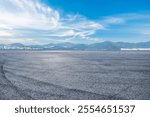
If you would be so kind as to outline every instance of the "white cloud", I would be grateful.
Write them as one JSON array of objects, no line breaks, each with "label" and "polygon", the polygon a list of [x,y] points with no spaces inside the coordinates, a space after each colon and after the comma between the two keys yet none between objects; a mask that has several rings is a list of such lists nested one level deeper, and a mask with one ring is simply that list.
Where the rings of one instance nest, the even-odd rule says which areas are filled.
[{"label": "white cloud", "polygon": [[0,36],[13,36],[13,34],[7,31],[0,30]]},{"label": "white cloud", "polygon": [[0,39],[0,42],[3,43],[11,44],[12,43],[22,43],[31,44],[31,43],[35,44],[39,44],[39,43],[32,39],[26,39],[28,38],[24,39],[16,39],[12,38],[9,38],[5,39]]},{"label": "white cloud", "polygon": [[59,24],[59,14],[57,11],[53,10],[49,7],[44,6],[44,5],[39,3],[34,0],[5,0],[0,2],[0,14],[4,14],[0,16],[0,24],[3,24],[4,28],[10,27],[14,29],[19,28],[27,28],[38,29],[42,28],[47,29],[52,29],[58,26]]},{"label": "white cloud", "polygon": [[138,29],[136,30],[135,31],[143,35],[150,35],[150,29]]},{"label": "white cloud", "polygon": [[109,17],[107,18],[103,21],[107,24],[117,24],[124,23],[126,21],[122,18],[114,17]]},{"label": "white cloud", "polygon": [[[42,3],[37,0],[0,0],[0,15],[1,13],[0,20],[0,43],[20,42],[26,44],[40,44],[60,42],[66,42],[64,41],[73,42],[82,42],[86,43],[93,42],[98,42],[106,39],[110,36],[110,40],[114,40],[113,37],[121,39],[123,35],[127,37],[127,38],[131,38],[131,34],[135,39],[138,35],[144,35],[146,39],[150,35],[149,31],[150,21],[150,17],[149,13],[136,13],[120,14],[111,16],[103,17],[97,20],[91,20],[79,14],[60,14],[60,12]],[[98,31],[102,29],[104,31]]]},{"label": "white cloud", "polygon": [[[58,11],[53,9],[49,6],[47,6],[43,4],[37,0],[0,0],[0,14],[2,14],[0,17],[0,38],[2,38],[2,36],[9,36],[9,38],[14,37],[18,39],[14,41],[21,42],[21,40],[25,40],[25,36],[28,40],[28,38],[37,38],[41,37],[41,40],[46,37],[49,38],[57,37],[59,38],[63,37],[72,38],[78,37],[82,39],[86,38],[94,34],[96,31],[105,28],[101,24],[95,21],[88,20],[88,19],[83,16],[79,15],[74,15],[66,14],[65,16],[61,16],[59,12]],[[7,39],[7,37],[5,42],[9,42],[11,41]],[[5,41],[0,40],[0,44],[1,43]],[[27,41],[22,41],[23,42],[25,43]]]}]

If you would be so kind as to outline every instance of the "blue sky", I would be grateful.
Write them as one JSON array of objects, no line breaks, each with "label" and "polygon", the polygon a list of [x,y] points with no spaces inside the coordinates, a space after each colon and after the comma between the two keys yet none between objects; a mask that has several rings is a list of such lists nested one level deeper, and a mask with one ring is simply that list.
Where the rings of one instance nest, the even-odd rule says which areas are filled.
[{"label": "blue sky", "polygon": [[83,15],[87,17],[87,18],[94,19],[98,19],[102,17],[103,16],[107,16],[119,14],[125,13],[140,12],[145,11],[149,11],[150,9],[150,0],[40,0],[42,1],[56,9],[61,10],[65,13],[72,13],[74,14],[78,13]]},{"label": "blue sky", "polygon": [[0,43],[13,43],[36,44],[59,43],[65,42],[80,43],[96,43],[106,41],[111,41],[118,42],[116,41],[131,42],[141,42],[150,41],[150,0],[4,0],[0,0],[0,14],[2,14],[0,18]]}]

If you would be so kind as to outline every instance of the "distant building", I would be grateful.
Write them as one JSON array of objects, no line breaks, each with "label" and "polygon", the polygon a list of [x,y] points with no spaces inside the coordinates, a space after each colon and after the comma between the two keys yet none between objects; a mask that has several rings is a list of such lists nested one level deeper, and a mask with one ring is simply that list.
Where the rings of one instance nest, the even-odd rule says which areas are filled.
[{"label": "distant building", "polygon": [[137,51],[143,51],[150,50],[150,48],[121,48],[121,51],[132,51],[130,50]]}]

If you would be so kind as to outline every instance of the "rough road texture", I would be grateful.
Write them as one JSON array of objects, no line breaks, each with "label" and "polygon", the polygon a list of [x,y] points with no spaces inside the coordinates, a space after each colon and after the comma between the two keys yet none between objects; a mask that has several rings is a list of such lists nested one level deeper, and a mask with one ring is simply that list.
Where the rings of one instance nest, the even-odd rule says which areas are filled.
[{"label": "rough road texture", "polygon": [[137,51],[131,52],[120,52],[122,51],[114,52],[77,52],[71,51],[69,52],[53,51],[0,51],[0,99],[37,99],[150,99],[150,51],[141,52]]}]

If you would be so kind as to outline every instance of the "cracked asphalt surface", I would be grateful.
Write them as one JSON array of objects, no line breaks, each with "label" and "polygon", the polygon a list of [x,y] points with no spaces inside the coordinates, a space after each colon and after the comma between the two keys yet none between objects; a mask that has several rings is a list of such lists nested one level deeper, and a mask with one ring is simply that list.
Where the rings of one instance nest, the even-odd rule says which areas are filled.
[{"label": "cracked asphalt surface", "polygon": [[150,51],[111,51],[102,51],[98,52],[78,51],[0,51],[0,100],[40,100],[38,99],[46,100],[76,100],[74,99],[80,100],[84,99],[85,100],[91,99],[104,100],[127,100],[144,99],[142,100],[150,99]]}]

